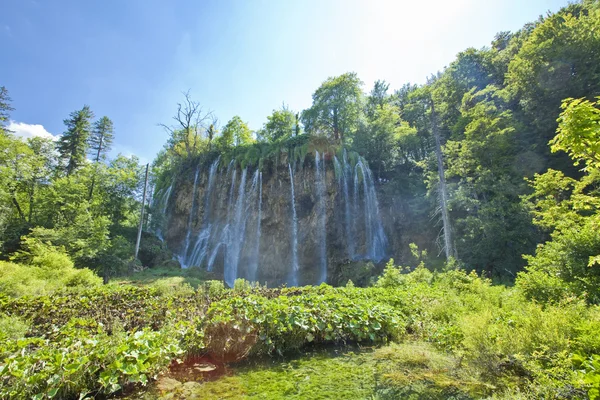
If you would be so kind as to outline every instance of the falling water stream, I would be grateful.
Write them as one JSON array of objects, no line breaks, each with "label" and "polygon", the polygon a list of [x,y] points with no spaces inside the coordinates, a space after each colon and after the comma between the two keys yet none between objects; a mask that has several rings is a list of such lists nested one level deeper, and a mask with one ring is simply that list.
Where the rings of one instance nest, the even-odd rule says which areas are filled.
[{"label": "falling water stream", "polygon": [[326,282],[327,280],[327,242],[326,219],[326,177],[324,153],[322,160],[317,150],[315,156],[315,168],[316,182],[317,202],[318,234],[317,238],[319,241],[320,271],[319,276],[319,283]]},{"label": "falling water stream", "polygon": [[291,198],[292,220],[292,247],[291,270],[291,274],[289,282],[291,286],[298,286],[298,272],[299,268],[298,259],[298,243],[297,239],[298,235],[298,223],[297,218],[295,197],[294,182],[294,178],[292,169],[291,164],[288,164],[289,172],[290,176]]},{"label": "falling water stream", "polygon": [[183,254],[179,258],[180,262],[183,268],[187,268],[188,264],[186,263],[188,255],[189,247],[192,231],[192,224],[194,216],[195,211],[197,188],[197,184],[200,168],[200,166],[198,165],[195,172],[192,195],[192,202],[188,220],[187,229],[185,240],[184,250]]}]

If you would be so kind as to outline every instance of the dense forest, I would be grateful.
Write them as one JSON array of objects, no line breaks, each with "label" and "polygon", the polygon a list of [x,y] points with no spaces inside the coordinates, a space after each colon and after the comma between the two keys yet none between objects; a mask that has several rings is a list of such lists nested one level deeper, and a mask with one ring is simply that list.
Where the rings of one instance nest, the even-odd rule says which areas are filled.
[{"label": "dense forest", "polygon": [[[237,115],[221,127],[216,117],[185,91],[172,120],[161,123],[169,139],[152,164],[149,182],[145,185],[144,168],[136,157],[108,157],[117,132],[108,116],[97,118],[87,104],[64,119],[65,131],[54,140],[37,137],[24,140],[7,129],[13,107],[8,89],[0,88],[0,398],[77,398],[351,398],[392,399],[401,398],[596,399],[600,395],[600,1],[581,0],[512,32],[499,32],[488,47],[461,51],[451,64],[421,85],[406,84],[392,93],[386,80],[377,80],[370,91],[354,72],[326,79],[314,92],[310,109],[276,108],[261,128],[254,131]],[[250,279],[223,283],[223,274],[187,256],[192,228],[199,169],[233,175],[228,208],[234,210],[235,171],[255,170],[252,194],[263,204],[262,178],[290,172],[293,224],[297,223],[293,176],[292,165],[309,165],[326,186],[326,164],[331,165],[343,196],[347,158],[363,171],[353,179],[364,181],[365,205],[371,179],[373,203],[395,214],[393,222],[384,221],[390,249],[383,258],[333,260],[323,249],[324,277],[320,286],[268,287]],[[143,228],[139,253],[135,249],[138,224]],[[325,203],[314,206],[326,218]],[[173,182],[179,183],[181,195],[173,194]],[[332,242],[325,233],[315,243]],[[323,195],[335,190],[316,185]],[[178,212],[182,222],[168,222]]]}]

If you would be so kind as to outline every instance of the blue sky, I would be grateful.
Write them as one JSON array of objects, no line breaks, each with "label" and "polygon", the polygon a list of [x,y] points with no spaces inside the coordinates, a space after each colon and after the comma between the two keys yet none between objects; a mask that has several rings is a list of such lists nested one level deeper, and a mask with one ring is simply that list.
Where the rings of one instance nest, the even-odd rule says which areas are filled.
[{"label": "blue sky", "polygon": [[458,52],[470,47],[480,48],[489,44],[496,32],[519,29],[523,24],[567,4],[566,0],[423,0],[419,1],[295,0],[220,0],[210,1],[188,0],[0,0],[0,84],[7,87],[13,100],[13,124],[21,134],[61,134],[64,129],[63,121],[70,112],[89,103],[97,117],[107,115],[114,121],[116,134],[114,152],[138,155],[144,161],[150,161],[166,141],[167,135],[156,123],[169,122],[183,91],[190,89],[193,97],[218,117],[222,126],[236,113],[254,129],[260,128],[271,111],[285,102],[295,111],[310,107],[312,92],[328,77],[354,70],[365,83],[366,92],[376,79],[386,79],[394,89],[407,82],[423,83],[428,75],[444,68]]}]

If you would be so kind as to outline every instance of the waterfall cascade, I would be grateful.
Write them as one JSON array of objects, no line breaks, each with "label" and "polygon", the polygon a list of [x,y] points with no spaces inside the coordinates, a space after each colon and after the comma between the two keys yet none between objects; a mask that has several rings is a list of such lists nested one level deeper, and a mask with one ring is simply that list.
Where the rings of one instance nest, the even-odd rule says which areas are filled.
[{"label": "waterfall cascade", "polygon": [[292,168],[290,163],[288,165],[290,177],[291,198],[290,202],[292,211],[292,251],[291,274],[289,282],[291,286],[298,286],[298,272],[299,268],[298,257],[298,222],[297,218],[296,205],[294,183],[294,177]]},{"label": "waterfall cascade", "polygon": [[326,218],[326,174],[324,153],[321,159],[318,150],[315,154],[315,168],[316,182],[317,204],[317,213],[318,223],[317,240],[319,240],[319,252],[320,264],[319,283],[326,282],[327,280],[327,241]]},{"label": "waterfall cascade", "polygon": [[[221,168],[220,159],[215,160],[201,180],[200,167],[196,168],[191,193],[192,197],[185,225],[185,236],[180,236],[180,249],[178,258],[183,268],[198,266],[211,271],[222,271],[227,285],[231,286],[239,276],[254,282],[263,278],[293,286],[310,283],[315,284],[328,281],[329,262],[345,258],[353,260],[365,259],[379,262],[386,257],[387,240],[381,219],[374,179],[366,161],[360,157],[351,164],[345,151],[340,159],[333,155],[328,159],[325,153],[315,152],[314,170],[288,165],[288,176],[271,174],[263,181],[263,172],[255,169],[250,179],[248,168],[242,169],[240,175],[234,161]],[[178,192],[177,182],[173,182],[169,187],[156,194],[162,213],[172,212],[173,207],[167,205],[186,192]],[[334,163],[338,184],[328,188],[327,162]],[[173,215],[165,215],[167,228]],[[344,234],[327,235],[333,229]],[[167,242],[174,236],[166,234]],[[333,213],[340,213],[338,219]],[[329,247],[328,238],[333,241]],[[182,219],[178,226],[184,225]]]},{"label": "waterfall cascade", "polygon": [[199,175],[200,165],[196,167],[192,195],[192,203],[191,208],[189,214],[187,227],[185,240],[184,251],[179,257],[180,262],[185,269],[188,265],[187,263],[188,259],[189,246],[192,232],[192,224],[195,212],[196,205],[197,189],[197,183]]}]

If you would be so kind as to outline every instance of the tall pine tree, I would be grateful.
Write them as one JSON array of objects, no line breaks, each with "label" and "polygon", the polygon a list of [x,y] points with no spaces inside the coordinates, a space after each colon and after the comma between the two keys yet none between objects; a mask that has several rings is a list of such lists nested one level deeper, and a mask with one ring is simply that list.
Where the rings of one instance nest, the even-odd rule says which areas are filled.
[{"label": "tall pine tree", "polygon": [[65,163],[65,172],[68,177],[84,163],[86,154],[88,149],[88,139],[90,135],[91,125],[91,121],[94,115],[89,106],[85,105],[82,109],[71,113],[69,119],[65,119],[64,123],[67,127],[67,131],[61,136],[57,143],[57,151],[59,152],[61,160]]},{"label": "tall pine tree", "polygon": [[89,138],[89,149],[95,163],[104,159],[111,148],[114,136],[113,122],[106,115],[94,123],[92,132]]},{"label": "tall pine tree", "polygon": [[0,86],[0,133],[9,131],[5,127],[6,122],[9,121],[10,112],[14,110],[11,105],[11,99],[9,95],[8,90],[4,86]]},{"label": "tall pine tree", "polygon": [[89,192],[89,199],[92,199],[97,173],[97,165],[101,160],[105,159],[106,155],[110,149],[114,138],[114,128],[112,122],[106,115],[94,123],[92,132],[89,138],[89,151],[93,158],[96,165],[96,170],[93,177]]}]

